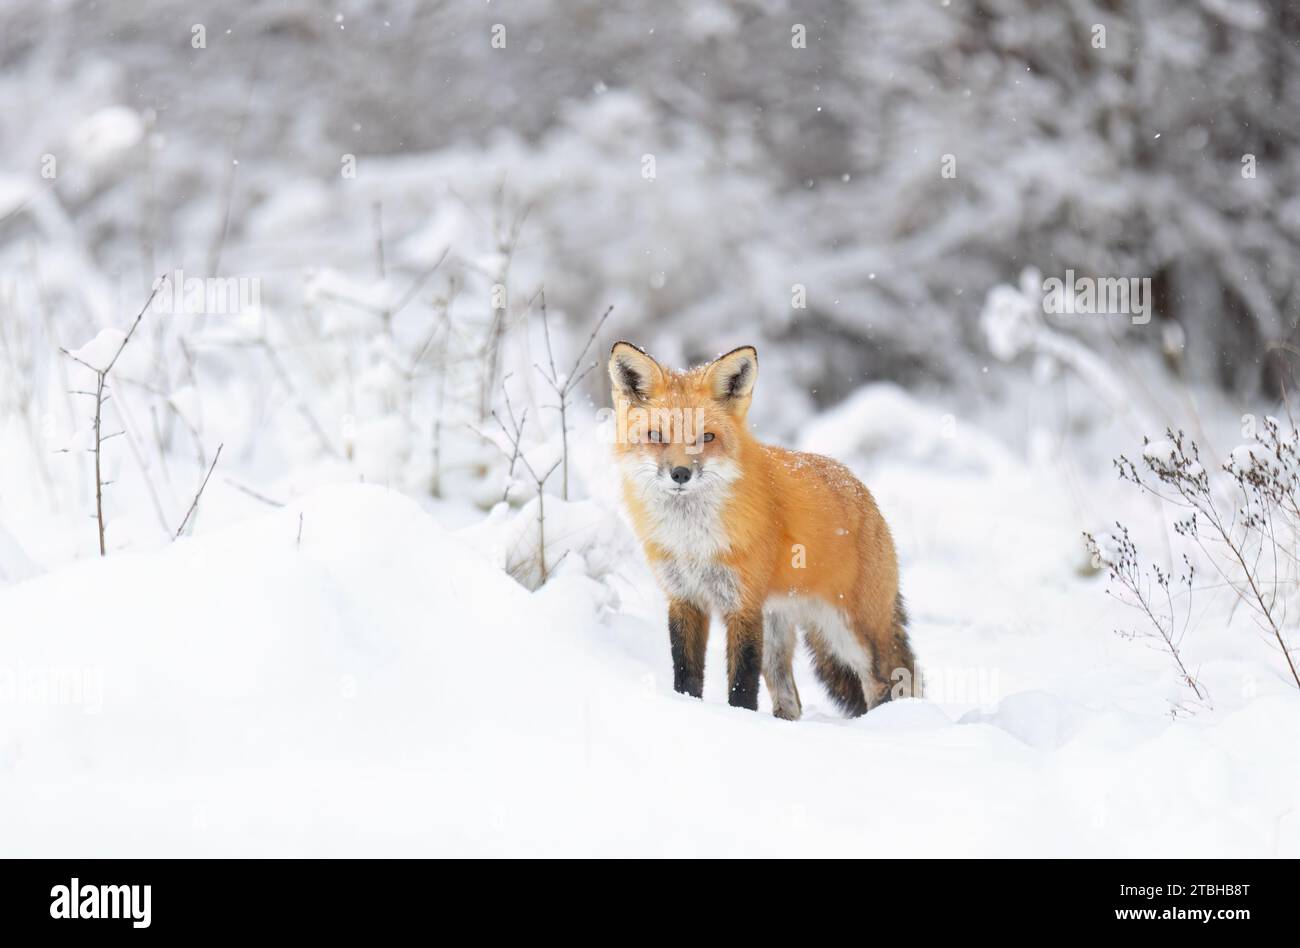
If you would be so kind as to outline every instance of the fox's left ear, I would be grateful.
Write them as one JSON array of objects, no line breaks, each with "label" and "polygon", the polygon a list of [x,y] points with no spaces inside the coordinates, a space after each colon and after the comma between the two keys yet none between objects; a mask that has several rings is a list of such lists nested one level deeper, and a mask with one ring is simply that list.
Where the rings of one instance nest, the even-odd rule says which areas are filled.
[{"label": "fox's left ear", "polygon": [[758,367],[757,352],[751,345],[736,349],[720,357],[708,366],[704,377],[716,400],[735,409],[747,409],[757,376]]}]

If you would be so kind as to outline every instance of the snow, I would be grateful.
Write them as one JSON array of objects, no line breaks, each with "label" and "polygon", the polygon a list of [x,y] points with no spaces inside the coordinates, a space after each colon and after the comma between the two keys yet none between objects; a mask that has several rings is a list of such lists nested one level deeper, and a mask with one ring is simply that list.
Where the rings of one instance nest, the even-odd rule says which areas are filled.
[{"label": "snow", "polygon": [[895,384],[877,384],[864,387],[843,402],[812,420],[805,427],[800,442],[800,449],[847,461],[854,458],[868,461],[882,457],[985,473],[1003,468],[1010,460],[1004,447],[975,427],[964,425],[955,415],[946,415],[920,404]]},{"label": "snow", "polygon": [[[575,570],[594,579],[603,581],[615,575],[621,566],[637,556],[634,542],[607,506],[593,501],[567,501],[551,496],[545,500],[546,561],[549,569]],[[534,497],[515,511],[499,503],[486,519],[461,531],[461,536],[499,568],[530,589],[541,586],[540,564],[536,554],[539,545],[538,504]]]},{"label": "snow", "polygon": [[981,314],[981,323],[990,351],[1000,360],[1009,361],[1029,347],[1037,334],[1041,304],[1029,287],[1018,289],[1007,284],[993,288],[988,295],[985,306]]},{"label": "snow", "polygon": [[1267,14],[1255,0],[1202,0],[1203,6],[1228,23],[1241,30],[1254,31],[1264,28],[1267,22]]},{"label": "snow", "polygon": [[1172,465],[1176,454],[1176,445],[1168,439],[1160,439],[1148,442],[1143,448],[1142,454],[1145,459],[1159,465],[1166,466]]},{"label": "snow", "polygon": [[[1262,685],[1249,701],[1225,694],[1216,713],[1171,722],[1158,695],[1168,672],[1158,658],[1108,634],[1108,600],[1041,550],[1061,549],[1071,530],[1053,492],[1021,469],[995,498],[971,471],[910,460],[873,464],[870,481],[897,535],[929,698],[891,703],[855,721],[841,718],[812,682],[805,655],[796,667],[807,705],[804,720],[789,723],[725,705],[720,634],[712,635],[704,702],[673,694],[661,599],[638,557],[617,546],[618,517],[598,501],[548,501],[557,543],[585,542],[532,594],[503,570],[504,552],[534,518],[529,506],[454,532],[400,493],[375,485],[324,486],[281,508],[156,549],[80,563],[0,590],[7,653],[0,674],[0,837],[5,855],[1151,855],[1299,855],[1300,760],[1277,750],[1300,740],[1300,695],[1276,682],[1263,653],[1210,651],[1195,656],[1216,686],[1251,675]],[[614,559],[591,569],[594,550]]]},{"label": "snow", "polygon": [[1226,464],[1227,468],[1235,474],[1245,474],[1265,462],[1269,455],[1268,449],[1258,443],[1239,445],[1230,452]]},{"label": "snow", "polygon": [[132,109],[122,106],[111,106],[99,110],[85,119],[72,130],[69,141],[73,153],[77,158],[92,164],[96,164],[112,159],[137,144],[144,135],[144,124],[139,114]]},{"label": "snow", "polygon": [[35,186],[32,182],[14,175],[0,174],[0,219],[6,218],[17,211],[28,201]]},{"label": "snow", "polygon": [[39,571],[16,540],[4,527],[0,524],[0,583],[18,581],[36,575]]},{"label": "snow", "polygon": [[107,370],[117,353],[122,349],[126,339],[126,332],[115,328],[107,328],[99,331],[89,342],[70,352],[71,357],[100,372]]}]

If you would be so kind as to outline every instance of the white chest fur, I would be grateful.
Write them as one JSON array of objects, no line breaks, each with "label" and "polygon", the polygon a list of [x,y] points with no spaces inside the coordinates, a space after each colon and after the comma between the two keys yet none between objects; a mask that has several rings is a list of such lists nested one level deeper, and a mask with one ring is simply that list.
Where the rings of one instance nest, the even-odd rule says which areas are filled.
[{"label": "white chest fur", "polygon": [[707,611],[714,611],[724,616],[734,612],[740,602],[739,587],[734,571],[716,561],[679,557],[670,557],[654,561],[653,565],[657,580],[667,596],[673,599],[690,602]]},{"label": "white chest fur", "polygon": [[638,493],[645,510],[642,539],[651,542],[667,555],[652,561],[656,578],[669,598],[684,600],[725,615],[735,609],[740,599],[738,581],[734,571],[720,562],[720,557],[732,547],[721,514],[728,495],[733,473],[716,465],[711,483],[676,496],[654,482],[646,483],[634,476],[631,482],[645,485]]}]

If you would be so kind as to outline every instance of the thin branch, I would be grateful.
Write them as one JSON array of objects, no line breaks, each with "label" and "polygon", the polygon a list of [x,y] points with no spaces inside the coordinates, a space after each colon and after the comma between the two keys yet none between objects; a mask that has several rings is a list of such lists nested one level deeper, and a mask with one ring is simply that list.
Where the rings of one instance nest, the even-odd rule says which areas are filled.
[{"label": "thin branch", "polygon": [[278,508],[284,508],[286,504],[264,495],[228,477],[223,478],[224,482],[239,491],[265,504]]},{"label": "thin branch", "polygon": [[561,379],[557,371],[553,352],[545,294],[543,289],[540,293],[540,306],[550,375],[540,366],[534,366],[551,387],[558,397],[561,430],[563,474],[562,479],[562,498],[567,501],[569,497],[567,417],[569,395],[594,367],[594,362],[579,373],[579,367],[613,309],[613,305],[609,306],[597,321],[586,342],[575,359],[572,369]]},{"label": "thin branch", "polygon": [[60,346],[60,352],[96,373],[95,407],[93,426],[95,441],[93,450],[94,459],[96,512],[100,556],[106,556],[106,535],[103,505],[102,444],[105,438],[102,434],[103,407],[108,399],[105,395],[105,388],[108,376],[137,329],[155,297],[168,280],[165,274],[155,282],[151,293],[107,365],[101,369],[88,363]]},{"label": "thin branch", "polygon": [[386,279],[385,253],[383,225],[383,205],[380,200],[373,203],[373,213],[372,217],[374,234],[377,276],[380,281]]},{"label": "thin branch", "polygon": [[195,512],[205,489],[220,456],[224,444],[219,444],[211,464],[204,478],[184,519],[176,532],[175,537],[179,538]]}]

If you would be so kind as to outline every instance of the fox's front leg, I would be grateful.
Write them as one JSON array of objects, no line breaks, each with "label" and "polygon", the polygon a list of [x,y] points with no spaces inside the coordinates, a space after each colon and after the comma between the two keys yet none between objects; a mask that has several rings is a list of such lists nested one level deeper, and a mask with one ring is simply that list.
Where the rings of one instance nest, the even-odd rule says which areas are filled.
[{"label": "fox's front leg", "polygon": [[669,607],[669,633],[674,672],[674,690],[696,697],[702,697],[703,689],[705,656],[709,627],[709,614],[692,603],[682,600],[672,600]]},{"label": "fox's front leg", "polygon": [[726,619],[727,631],[728,696],[729,705],[757,710],[759,681],[762,663],[763,643],[763,623],[761,609],[729,615]]}]

